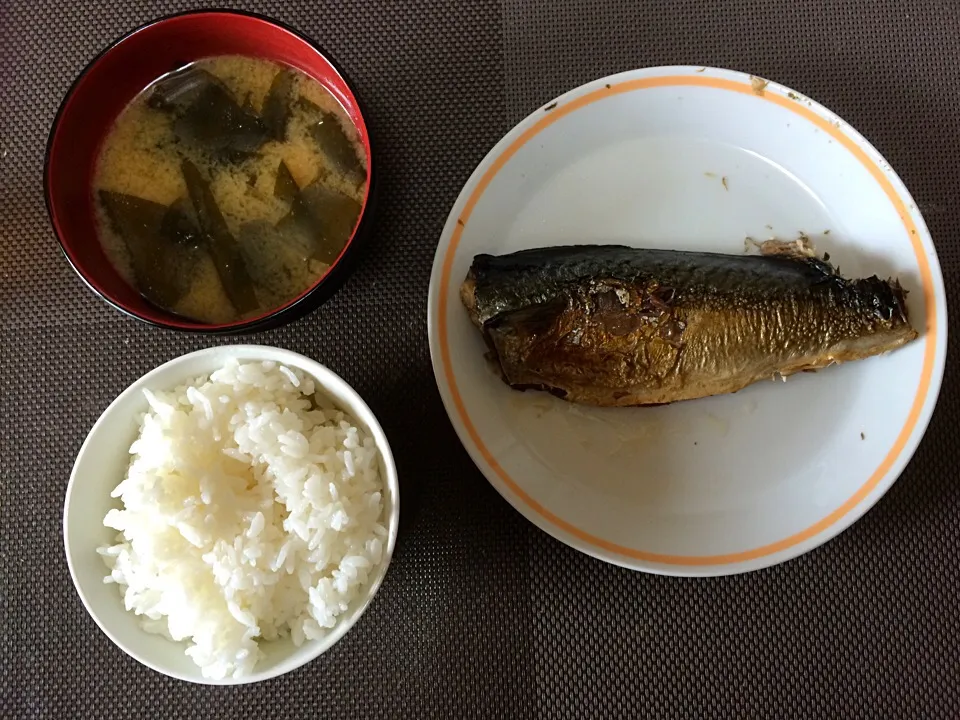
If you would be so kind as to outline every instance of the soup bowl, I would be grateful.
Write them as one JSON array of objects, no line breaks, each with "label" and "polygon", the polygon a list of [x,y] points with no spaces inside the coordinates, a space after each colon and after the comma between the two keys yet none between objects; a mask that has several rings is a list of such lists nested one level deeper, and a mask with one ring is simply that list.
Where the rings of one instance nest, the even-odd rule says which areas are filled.
[{"label": "soup bowl", "polygon": [[[370,233],[376,196],[376,164],[360,100],[343,71],[311,39],[281,22],[259,15],[237,11],[203,10],[162,17],[130,32],[101,52],[81,73],[64,98],[52,126],[48,141],[44,171],[44,190],[49,217],[65,258],[89,288],[119,311],[156,326],[200,333],[227,334],[264,330],[287,323],[317,308],[344,283]],[[120,112],[150,84],[167,73],[201,59],[225,55],[239,55],[267,60],[297,69],[316,81],[338,101],[356,130],[366,160],[366,186],[359,217],[345,245],[324,275],[292,299],[259,315],[224,323],[207,323],[176,314],[151,303],[130,284],[111,263],[98,237],[93,182],[100,150]]]}]

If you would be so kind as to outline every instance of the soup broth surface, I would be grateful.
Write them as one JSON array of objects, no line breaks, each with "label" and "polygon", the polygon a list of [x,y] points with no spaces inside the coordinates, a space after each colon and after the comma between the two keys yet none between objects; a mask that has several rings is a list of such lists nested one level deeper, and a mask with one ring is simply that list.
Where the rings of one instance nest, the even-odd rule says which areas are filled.
[{"label": "soup broth surface", "polygon": [[160,78],[139,94],[120,114],[100,149],[94,181],[98,234],[106,254],[119,273],[150,302],[173,313],[204,323],[221,324],[260,316],[293,300],[320,280],[334,262],[355,230],[367,189],[366,155],[355,126],[337,100],[318,82],[298,70],[261,59],[237,56],[207,57]]}]

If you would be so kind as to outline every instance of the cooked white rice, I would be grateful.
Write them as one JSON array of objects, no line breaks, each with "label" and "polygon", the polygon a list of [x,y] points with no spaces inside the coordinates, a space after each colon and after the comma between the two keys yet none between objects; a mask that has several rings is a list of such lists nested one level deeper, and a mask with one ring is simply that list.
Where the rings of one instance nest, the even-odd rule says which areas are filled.
[{"label": "cooked white rice", "polygon": [[103,524],[119,531],[115,545],[98,548],[111,572],[104,581],[118,583],[127,609],[139,615],[144,629],[188,644],[186,652],[208,678],[240,677],[252,671],[261,654],[258,643],[289,635],[296,645],[327,634],[360,593],[382,558],[387,532],[381,521],[383,504],[378,452],[372,437],[318,391],[312,378],[274,362],[230,362],[210,375],[169,392],[145,392],[151,409],[140,420],[140,434],[130,449],[132,460],[126,477],[111,494],[122,502],[122,509],[109,510]]}]

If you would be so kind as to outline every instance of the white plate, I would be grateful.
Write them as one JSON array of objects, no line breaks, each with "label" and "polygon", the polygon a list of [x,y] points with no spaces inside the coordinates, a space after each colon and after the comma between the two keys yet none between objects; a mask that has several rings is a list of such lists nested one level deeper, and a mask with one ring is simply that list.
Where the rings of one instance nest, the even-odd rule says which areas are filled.
[{"label": "white plate", "polygon": [[[428,318],[432,360],[443,402],[464,445],[485,476],[516,509],[552,536],[593,556],[630,568],[677,575],[720,575],[766,567],[806,552],[836,535],[867,511],[899,476],[924,433],[936,401],[944,364],[947,326],[943,280],[929,232],[907,190],[886,161],[862,136],[830,111],[784,87],[733,71],[673,66],[627,72],[579,87],[532,113],[497,144],[467,182],[444,227],[431,278]],[[485,346],[459,301],[458,287],[476,253],[504,253],[536,246],[614,242],[637,246],[744,253],[745,238],[795,238],[803,231],[849,276],[898,276],[909,293],[909,313],[922,338],[897,352],[776,383],[759,383],[739,393],[656,408],[600,409],[571,405],[542,393],[512,391],[490,372],[484,360]]]}]

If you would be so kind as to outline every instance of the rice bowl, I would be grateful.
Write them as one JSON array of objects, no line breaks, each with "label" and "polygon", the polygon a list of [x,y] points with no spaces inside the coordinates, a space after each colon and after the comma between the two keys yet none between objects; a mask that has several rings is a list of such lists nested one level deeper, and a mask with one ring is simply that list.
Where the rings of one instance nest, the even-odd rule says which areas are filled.
[{"label": "rice bowl", "polygon": [[65,503],[64,534],[71,574],[87,610],[115,643],[144,664],[180,679],[217,684],[252,682],[291,670],[327,650],[355,622],[378,589],[393,551],[398,523],[397,477],[387,440],[369,409],[338,376],[302,356],[273,348],[234,346],[191,353],[153,371],[122,393],[93,427],[77,459]]}]

